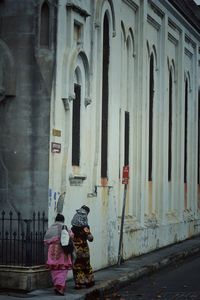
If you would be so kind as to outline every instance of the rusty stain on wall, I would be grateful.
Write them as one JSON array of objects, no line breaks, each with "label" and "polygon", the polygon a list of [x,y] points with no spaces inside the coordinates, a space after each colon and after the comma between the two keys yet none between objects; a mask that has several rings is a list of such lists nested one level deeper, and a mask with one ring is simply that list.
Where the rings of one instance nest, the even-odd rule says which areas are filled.
[{"label": "rusty stain on wall", "polygon": [[108,214],[107,213],[108,203],[108,187],[102,187],[101,192],[102,206],[103,212],[104,210],[104,215]]},{"label": "rusty stain on wall", "polygon": [[152,198],[152,181],[148,181],[148,212],[149,214],[153,213],[153,209]]}]

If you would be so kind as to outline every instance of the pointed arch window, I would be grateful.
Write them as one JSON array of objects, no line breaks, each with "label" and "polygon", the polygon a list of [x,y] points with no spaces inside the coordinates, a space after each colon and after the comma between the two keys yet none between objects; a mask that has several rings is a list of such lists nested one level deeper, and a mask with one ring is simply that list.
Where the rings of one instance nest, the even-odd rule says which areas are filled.
[{"label": "pointed arch window", "polygon": [[129,111],[130,105],[131,92],[132,80],[132,53],[132,48],[130,36],[129,36],[127,40],[126,47],[127,45],[126,51],[127,49],[126,58],[126,67],[127,71],[126,80],[126,95],[127,99],[126,103],[127,107],[127,111],[125,111],[125,116],[124,135],[124,166],[129,165],[129,155],[130,149],[129,151],[130,143],[130,115]]},{"label": "pointed arch window", "polygon": [[172,72],[170,69],[169,76],[169,104],[168,111],[169,115],[168,120],[168,181],[171,181],[172,162],[172,112],[172,96],[173,92],[172,88]]},{"label": "pointed arch window", "polygon": [[125,119],[124,136],[124,164],[125,166],[129,165],[129,139],[130,139],[129,135],[130,127],[129,112],[125,111]]},{"label": "pointed arch window", "polygon": [[187,183],[187,142],[188,126],[188,81],[186,78],[185,85],[185,109],[184,126],[184,183]]},{"label": "pointed arch window", "polygon": [[200,184],[200,91],[199,89],[198,96],[198,150],[197,165],[197,183]]},{"label": "pointed arch window", "polygon": [[74,87],[75,98],[73,102],[72,122],[72,166],[79,166],[80,164],[80,118],[81,98],[81,87],[79,84],[75,84]]},{"label": "pointed arch window", "polygon": [[103,178],[107,178],[108,155],[108,118],[109,86],[109,57],[110,53],[109,34],[109,21],[106,13],[104,17],[103,28],[103,60],[102,65],[103,63],[102,82],[102,116],[101,137],[101,177]]},{"label": "pointed arch window", "polygon": [[40,45],[43,47],[49,47],[50,41],[49,42],[50,36],[50,11],[49,6],[45,0],[41,8],[41,16],[40,29]]},{"label": "pointed arch window", "polygon": [[151,181],[152,181],[152,174],[153,156],[153,107],[154,89],[154,58],[153,54],[151,54],[150,59],[149,78],[149,152],[148,171],[148,180]]}]

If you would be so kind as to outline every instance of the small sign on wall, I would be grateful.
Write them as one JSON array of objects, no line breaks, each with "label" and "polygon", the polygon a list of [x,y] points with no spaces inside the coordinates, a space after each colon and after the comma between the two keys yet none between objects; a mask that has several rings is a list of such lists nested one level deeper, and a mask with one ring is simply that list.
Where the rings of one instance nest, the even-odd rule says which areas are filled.
[{"label": "small sign on wall", "polygon": [[52,128],[52,132],[53,136],[61,137],[61,130],[53,129]]},{"label": "small sign on wall", "polygon": [[51,145],[51,152],[54,153],[60,153],[61,151],[61,144],[60,143],[52,142]]}]

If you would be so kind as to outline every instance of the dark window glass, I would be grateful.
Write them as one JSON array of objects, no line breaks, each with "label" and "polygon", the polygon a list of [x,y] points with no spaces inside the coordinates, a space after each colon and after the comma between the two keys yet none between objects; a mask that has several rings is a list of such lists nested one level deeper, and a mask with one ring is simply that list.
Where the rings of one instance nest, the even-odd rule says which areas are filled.
[{"label": "dark window glass", "polygon": [[149,80],[149,158],[148,165],[149,163],[148,170],[148,180],[151,181],[152,181],[152,171],[153,153],[153,107],[154,89],[154,59],[153,54],[151,54],[150,61]]},{"label": "dark window glass", "polygon": [[45,47],[49,47],[49,24],[50,18],[49,7],[47,3],[45,1],[41,9],[41,18],[40,35],[40,45]]},{"label": "dark window glass", "polygon": [[129,112],[125,112],[125,131],[124,140],[125,138],[124,143],[124,166],[129,165],[129,126],[130,128],[129,121]]},{"label": "dark window glass", "polygon": [[107,178],[107,170],[108,142],[108,106],[109,84],[109,80],[108,76],[109,70],[109,24],[107,15],[105,14],[104,18],[103,33],[103,60],[102,87],[102,126],[101,147],[101,177],[103,178]]},{"label": "dark window glass", "polygon": [[187,183],[187,140],[188,124],[188,82],[186,79],[185,86],[185,116],[184,133],[184,183]]},{"label": "dark window glass", "polygon": [[172,75],[170,70],[169,77],[169,118],[168,123],[169,121],[168,127],[169,125],[168,132],[168,181],[171,181],[171,177],[172,161],[172,112],[173,114],[172,109]]},{"label": "dark window glass", "polygon": [[197,172],[197,176],[198,184],[200,184],[200,91],[199,89],[198,100],[198,157],[197,168],[198,168]]},{"label": "dark window glass", "polygon": [[75,84],[74,88],[75,94],[75,98],[73,101],[73,107],[72,126],[72,165],[77,166],[79,166],[80,162],[80,113],[81,95],[81,86],[77,84]]}]

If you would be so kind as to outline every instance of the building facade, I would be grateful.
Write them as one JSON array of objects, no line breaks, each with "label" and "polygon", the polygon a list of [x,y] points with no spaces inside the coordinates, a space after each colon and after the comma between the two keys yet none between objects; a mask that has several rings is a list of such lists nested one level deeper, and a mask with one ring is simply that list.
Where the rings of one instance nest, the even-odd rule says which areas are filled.
[{"label": "building facade", "polygon": [[[122,210],[126,193],[123,233],[123,257],[127,259],[191,237],[200,231],[199,147],[200,123],[200,63],[200,23],[199,8],[193,1],[141,0],[106,0],[12,1],[0,1],[1,11],[1,35],[2,53],[6,52],[6,59],[10,60],[12,82],[11,91],[4,95],[0,104],[1,140],[1,171],[2,175],[1,194],[4,200],[4,206],[27,210],[44,209],[49,214],[49,224],[54,221],[59,195],[64,198],[63,212],[68,226],[75,210],[85,203],[90,207],[89,221],[95,240],[91,245],[91,260],[95,270],[117,263]],[[122,183],[122,169],[129,165],[129,178],[127,186]],[[19,25],[8,27],[9,17]]]},{"label": "building facade", "polygon": [[[0,106],[1,147],[0,148],[0,186],[1,208],[6,210],[19,211],[27,217],[35,210],[44,211],[48,212],[47,200],[48,196],[49,152],[50,109],[51,95],[55,65],[56,13],[57,9],[52,1],[42,7],[42,2],[26,1],[9,1],[0,1],[0,57],[1,61],[0,82],[1,97]],[[51,9],[49,17],[51,21],[48,28],[45,28],[46,14],[51,3]],[[46,38],[46,31],[51,29],[51,33]]]}]

